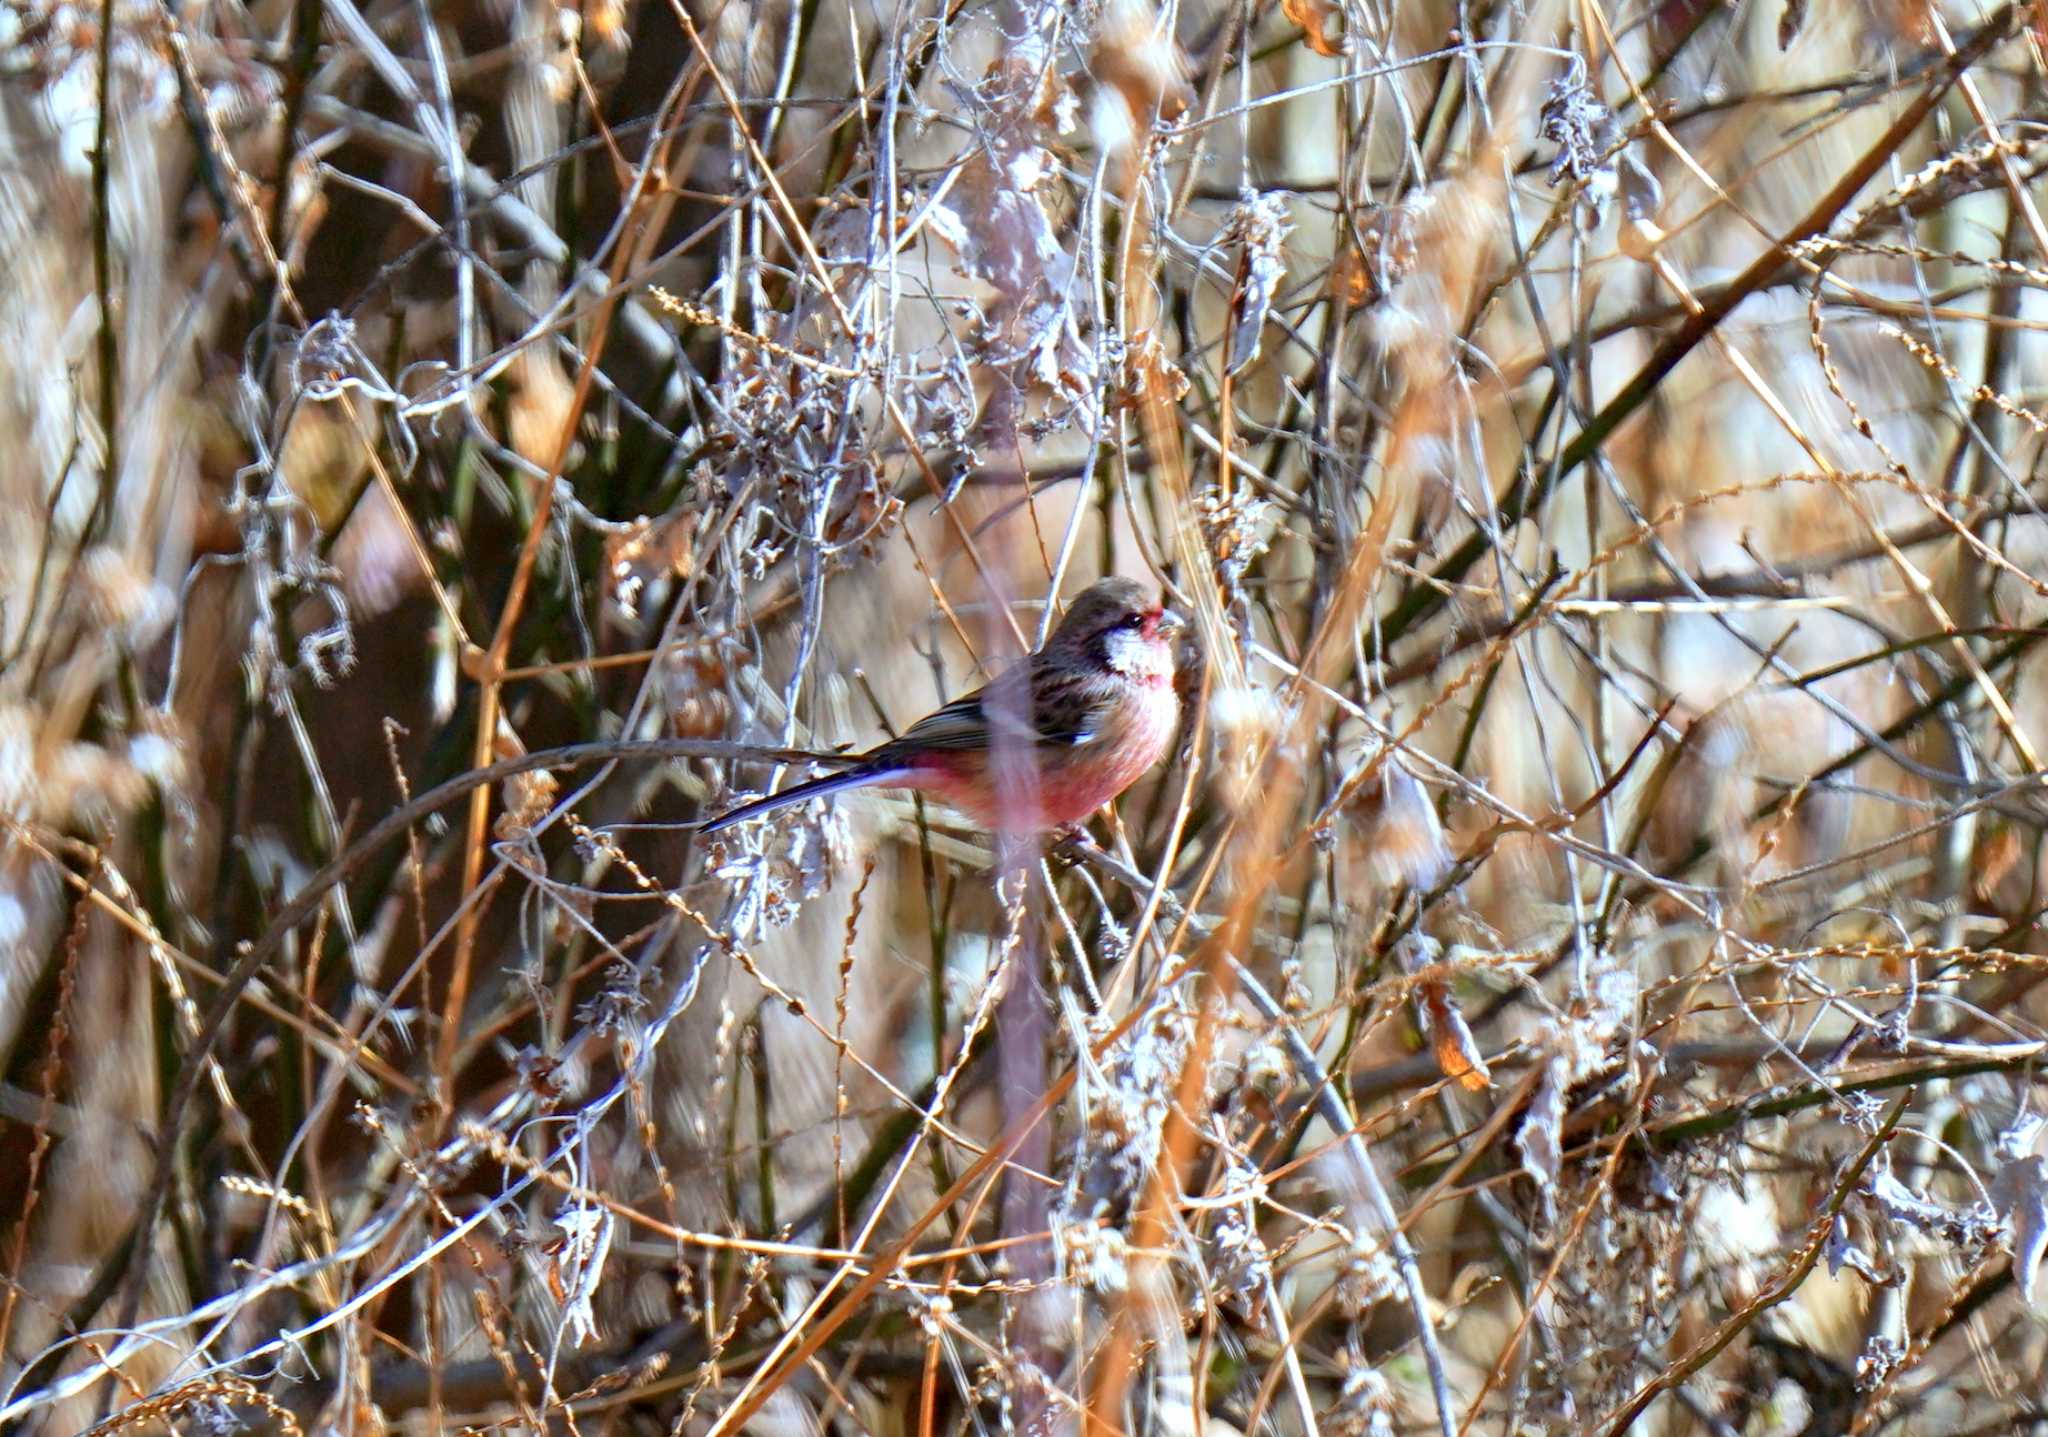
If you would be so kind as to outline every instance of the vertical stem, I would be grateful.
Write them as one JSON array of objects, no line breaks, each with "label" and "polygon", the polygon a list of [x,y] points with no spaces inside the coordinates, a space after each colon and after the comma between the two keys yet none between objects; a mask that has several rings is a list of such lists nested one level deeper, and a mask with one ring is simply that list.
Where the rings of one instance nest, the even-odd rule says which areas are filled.
[{"label": "vertical stem", "polygon": [[112,290],[113,284],[110,245],[110,149],[112,122],[111,48],[115,25],[114,0],[103,0],[97,57],[99,82],[97,122],[91,172],[94,208],[92,238],[95,282],[100,315],[97,343],[100,424],[105,449],[102,479],[85,535],[87,541],[102,534],[112,513],[112,493],[119,480],[118,382],[119,358]]}]

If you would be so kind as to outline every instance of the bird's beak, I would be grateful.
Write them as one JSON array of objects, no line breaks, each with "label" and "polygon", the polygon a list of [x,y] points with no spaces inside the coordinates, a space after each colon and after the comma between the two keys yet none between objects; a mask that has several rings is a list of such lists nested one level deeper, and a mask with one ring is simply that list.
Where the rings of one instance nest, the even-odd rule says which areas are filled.
[{"label": "bird's beak", "polygon": [[1155,623],[1155,631],[1162,636],[1170,638],[1178,634],[1186,628],[1186,620],[1175,611],[1169,608],[1162,608]]}]

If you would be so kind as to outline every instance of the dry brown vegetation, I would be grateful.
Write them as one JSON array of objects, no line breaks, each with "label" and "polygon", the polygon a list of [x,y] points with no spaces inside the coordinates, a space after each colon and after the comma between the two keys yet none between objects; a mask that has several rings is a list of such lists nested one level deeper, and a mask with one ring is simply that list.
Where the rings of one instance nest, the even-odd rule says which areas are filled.
[{"label": "dry brown vegetation", "polygon": [[[0,38],[0,1431],[792,1434],[1935,1433],[2048,1425],[2038,1269],[2048,1239],[2044,1002],[2044,429],[2048,18],[2032,5],[1102,0],[375,0],[8,0]],[[1003,859],[943,808],[869,794],[700,838],[690,822],[804,772],[784,751],[873,741],[978,681],[1045,632],[1061,596],[1109,570],[1154,578],[1194,620],[1177,754],[1088,830]]]}]

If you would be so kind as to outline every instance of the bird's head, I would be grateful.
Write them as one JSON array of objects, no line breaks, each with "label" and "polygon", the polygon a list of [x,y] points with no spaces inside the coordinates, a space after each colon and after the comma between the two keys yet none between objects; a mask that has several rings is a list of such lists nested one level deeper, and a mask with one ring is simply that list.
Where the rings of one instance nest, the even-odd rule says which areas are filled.
[{"label": "bird's head", "polygon": [[1149,680],[1170,679],[1173,671],[1173,640],[1184,622],[1136,580],[1113,576],[1096,582],[1075,598],[1048,645],[1082,655],[1119,674]]}]

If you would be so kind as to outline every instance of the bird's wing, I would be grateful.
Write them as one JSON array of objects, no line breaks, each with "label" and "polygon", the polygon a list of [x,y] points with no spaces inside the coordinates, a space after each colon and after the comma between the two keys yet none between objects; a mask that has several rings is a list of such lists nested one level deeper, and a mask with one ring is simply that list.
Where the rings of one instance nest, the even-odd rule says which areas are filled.
[{"label": "bird's wing", "polygon": [[1028,728],[1016,735],[1038,746],[1080,746],[1098,736],[1100,720],[1110,706],[1107,701],[1096,702],[1068,687],[1046,681],[1035,661],[1015,668],[982,688],[966,694],[920,720],[897,739],[874,751],[871,758],[912,750],[981,751],[989,748],[993,731],[1010,724],[1016,707],[1004,690],[1027,677],[1031,678],[1032,712]]},{"label": "bird's wing", "polygon": [[987,692],[984,687],[954,700],[920,720],[900,736],[876,752],[917,749],[958,751],[986,749],[989,744],[989,722],[982,703]]},{"label": "bird's wing", "polygon": [[1103,738],[1105,722],[1118,706],[1119,694],[1104,691],[1100,686],[1049,667],[1033,676],[1033,726],[1037,742],[1045,745],[1079,747]]}]

